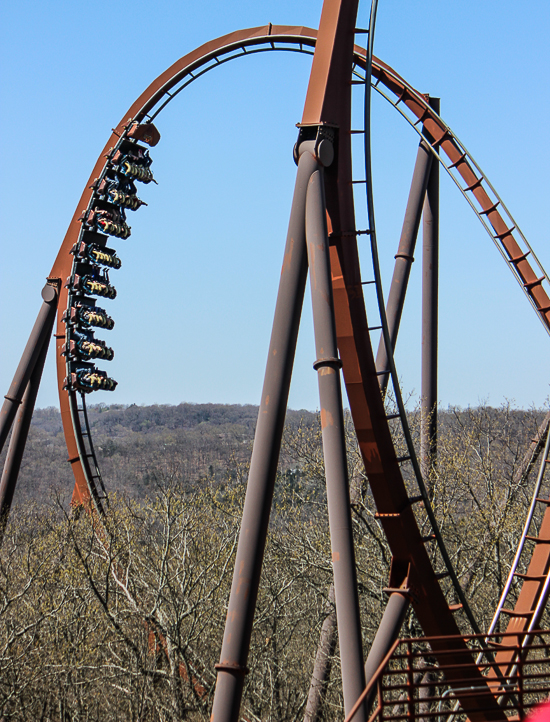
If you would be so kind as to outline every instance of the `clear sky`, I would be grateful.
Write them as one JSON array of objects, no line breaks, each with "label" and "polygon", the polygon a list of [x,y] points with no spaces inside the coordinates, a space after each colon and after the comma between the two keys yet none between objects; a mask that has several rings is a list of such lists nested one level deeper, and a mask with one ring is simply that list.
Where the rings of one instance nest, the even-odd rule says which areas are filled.
[{"label": "clear sky", "polygon": [[[99,364],[120,382],[115,393],[93,393],[90,403],[163,403],[198,402],[255,403],[259,401],[295,173],[292,150],[307,84],[310,58],[293,54],[270,53],[226,64],[192,85],[157,119],[162,141],[151,153],[158,186],[140,187],[140,196],[150,204],[131,216],[132,238],[114,242],[124,265],[110,276],[119,293],[115,302],[104,301],[117,323],[114,332],[97,333],[113,345],[116,356],[112,364]],[[158,2],[22,1],[2,4],[0,12],[1,120],[0,232],[2,253],[0,293],[0,387],[6,392],[40,304],[40,292],[91,169],[113,126],[150,81],[181,56],[210,39],[238,29],[267,23],[318,26],[321,0]],[[548,126],[550,103],[548,90],[550,7],[546,1],[481,0],[444,3],[439,0],[380,0],[375,52],[419,90],[441,97],[442,115],[495,185],[545,266],[550,267],[547,220],[550,192]],[[442,405],[499,404],[507,397],[521,406],[542,405],[548,397],[550,340],[491,241],[449,179],[441,177],[441,215],[440,397]],[[391,108],[375,97],[373,122],[375,199],[379,241],[387,289],[397,246],[417,144],[415,135]],[[396,358],[405,393],[418,394],[420,348],[419,273],[420,261],[416,260]],[[318,408],[310,303],[307,295],[290,402],[293,408]],[[37,405],[57,405],[52,348]],[[366,23],[367,5],[363,6],[361,23]]]}]

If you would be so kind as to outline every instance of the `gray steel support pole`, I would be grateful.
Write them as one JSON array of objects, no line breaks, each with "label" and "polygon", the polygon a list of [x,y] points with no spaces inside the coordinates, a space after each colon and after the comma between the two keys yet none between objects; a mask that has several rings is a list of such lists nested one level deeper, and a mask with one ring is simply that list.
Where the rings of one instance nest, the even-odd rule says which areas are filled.
[{"label": "gray steel support pole", "polygon": [[[327,615],[322,626],[308,696],[303,722],[319,722],[322,712],[322,704],[329,684],[333,656],[337,638],[337,632],[336,613],[334,607],[334,585],[332,582],[329,589],[329,597]],[[352,509],[356,505],[361,503],[362,495],[362,481],[360,475],[353,475],[350,481],[350,501]]]},{"label": "gray steel support pole", "polygon": [[251,462],[220,660],[217,668],[217,681],[211,718],[211,722],[238,722],[252,627],[279,455],[307,274],[307,258],[305,238],[305,210],[307,186],[310,177],[319,165],[313,155],[314,141],[300,144],[300,156],[271,338]]},{"label": "gray steel support pole", "polygon": [[[439,241],[439,163],[434,162],[430,171],[423,214],[422,298],[422,349],[421,372],[421,464],[422,473],[430,491],[431,485],[429,481],[430,471],[436,462],[437,444],[437,369],[438,347],[438,273]],[[439,114],[440,103],[439,98],[429,98],[430,106]]]},{"label": "gray steel support pole", "polygon": [[[338,357],[335,325],[323,179],[323,172],[321,168],[311,176],[307,193],[306,212],[306,234],[312,298],[316,355],[314,366],[318,373],[323,448],[325,467],[338,633],[341,663],[345,715],[349,713],[365,687],[360,618],[354,550],[340,378],[341,363]],[[364,705],[355,716],[356,722],[365,722]]]},{"label": "gray steel support pole", "polygon": [[321,715],[323,700],[326,694],[337,637],[337,627],[336,614],[333,606],[335,601],[334,584],[330,585],[327,609],[327,615],[323,622],[312,675],[304,717],[304,722],[319,722]]},{"label": "gray steel support pole", "polygon": [[49,339],[45,338],[37,360],[31,375],[15,420],[13,431],[10,441],[2,475],[0,481],[0,545],[1,545],[14,494],[34,409],[49,345]]},{"label": "gray steel support pole", "polygon": [[51,332],[57,308],[57,291],[52,285],[46,285],[42,291],[43,302],[31,333],[0,412],[0,452],[1,452],[9,433],[29,380],[36,363],[44,342]]},{"label": "gray steel support pole", "polygon": [[420,719],[424,719],[429,718],[432,699],[435,695],[436,691],[436,677],[434,673],[428,671],[424,673],[421,679],[421,685],[418,691],[418,698],[419,700],[418,711]]},{"label": "gray steel support pole", "polygon": [[[432,163],[432,153],[427,147],[424,141],[421,141],[418,150],[397,253],[395,257],[395,265],[386,307],[389,335],[393,349],[395,349],[409,278],[411,266],[414,260],[414,254],[426,191]],[[379,344],[376,360],[376,367],[379,372],[388,369],[388,358],[383,336]],[[384,395],[389,381],[389,374],[380,376],[380,385]]]},{"label": "gray steel support pole", "polygon": [[[365,664],[365,673],[366,685],[370,682],[378,670],[380,665],[389,651],[400,632],[409,604],[409,594],[404,590],[403,593],[399,592],[393,592],[390,596],[370,651]],[[376,693],[376,689],[373,689],[371,694],[367,697],[366,710],[370,707],[373,698]]]}]

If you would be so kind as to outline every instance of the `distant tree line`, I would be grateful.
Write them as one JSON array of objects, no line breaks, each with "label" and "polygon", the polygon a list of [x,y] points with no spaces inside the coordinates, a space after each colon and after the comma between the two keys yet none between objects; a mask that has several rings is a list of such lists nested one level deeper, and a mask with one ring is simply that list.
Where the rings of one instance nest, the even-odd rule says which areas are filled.
[{"label": "distant tree line", "polygon": [[[109,491],[140,498],[152,491],[152,486],[160,468],[170,469],[191,485],[204,478],[225,479],[233,463],[245,463],[249,457],[259,407],[248,405],[196,404],[186,403],[178,405],[129,406],[100,404],[90,406],[88,410],[94,443],[101,471],[107,481]],[[35,410],[19,478],[14,503],[20,506],[32,501],[38,504],[49,503],[52,489],[62,496],[70,495],[74,482],[67,454],[59,411],[53,408]],[[314,422],[315,414],[305,411],[289,411],[288,422],[291,426],[297,426],[302,418]],[[0,459],[2,463],[6,453],[5,449]]]}]

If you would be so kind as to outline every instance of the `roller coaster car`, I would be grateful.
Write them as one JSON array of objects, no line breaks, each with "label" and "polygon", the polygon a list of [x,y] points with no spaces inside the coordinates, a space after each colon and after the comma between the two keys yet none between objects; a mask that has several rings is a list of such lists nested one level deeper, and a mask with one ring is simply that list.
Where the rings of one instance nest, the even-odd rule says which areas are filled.
[{"label": "roller coaster car", "polygon": [[124,160],[120,167],[120,171],[119,172],[129,177],[140,181],[147,184],[154,180],[153,174],[149,168],[143,165],[132,163],[128,160]]},{"label": "roller coaster car", "polygon": [[90,262],[94,264],[100,264],[113,269],[119,269],[121,266],[121,261],[116,254],[116,250],[105,247],[101,247],[94,243],[88,244],[83,241],[78,241],[70,251],[78,260]]},{"label": "roller coaster car", "polygon": [[134,182],[126,176],[116,174],[115,178],[105,177],[102,181],[95,184],[98,196],[103,200],[126,209],[135,211],[142,205],[148,205],[137,197],[137,190]]},{"label": "roller coaster car", "polygon": [[90,228],[99,230],[100,232],[125,239],[131,235],[131,229],[127,224],[124,209],[119,206],[108,203],[103,203],[104,207],[96,206],[90,211],[86,211],[80,216],[79,220]]},{"label": "roller coaster car", "polygon": [[76,293],[97,295],[112,299],[116,297],[117,293],[115,288],[110,284],[107,270],[98,268],[99,266],[82,264],[79,268],[72,281],[68,279],[66,286]]},{"label": "roller coaster car", "polygon": [[84,332],[79,332],[73,331],[71,335],[71,339],[62,346],[62,355],[65,355],[72,359],[81,360],[94,359],[98,358],[103,360],[110,361],[114,358],[114,350],[106,345],[104,341],[95,339],[92,331]]},{"label": "roller coaster car", "polygon": [[138,192],[135,184],[132,180],[125,176],[117,174],[112,167],[110,170],[101,181],[98,178],[91,187],[95,190],[98,196],[104,200],[107,200],[108,195],[115,190],[118,190],[126,194],[134,195]]},{"label": "roller coaster car", "polygon": [[115,166],[119,166],[126,161],[136,165],[150,167],[152,163],[152,158],[150,157],[148,149],[133,142],[124,141],[114,154],[110,162]]},{"label": "roller coaster car", "polygon": [[104,309],[95,306],[95,301],[92,299],[84,299],[64,312],[62,318],[65,323],[84,327],[84,329],[94,326],[110,330],[114,327],[114,320],[108,315]]},{"label": "roller coaster car", "polygon": [[146,184],[154,180],[150,167],[152,160],[147,149],[135,143],[125,140],[115,152],[110,161],[112,165],[118,173],[131,179],[138,180]]},{"label": "roller coaster car", "polygon": [[63,386],[64,390],[79,391],[83,393],[90,393],[93,391],[101,390],[114,391],[117,385],[116,381],[108,377],[106,373],[98,369],[92,364],[81,364],[79,368],[70,374],[64,379]]},{"label": "roller coaster car", "polygon": [[135,211],[140,207],[147,204],[135,195],[127,194],[118,189],[114,189],[109,192],[108,199],[110,202],[123,208]]},{"label": "roller coaster car", "polygon": [[[100,247],[105,247],[110,238],[105,234],[84,227],[79,239],[83,241],[87,244],[94,244]],[[85,216],[82,214],[81,219]]]}]

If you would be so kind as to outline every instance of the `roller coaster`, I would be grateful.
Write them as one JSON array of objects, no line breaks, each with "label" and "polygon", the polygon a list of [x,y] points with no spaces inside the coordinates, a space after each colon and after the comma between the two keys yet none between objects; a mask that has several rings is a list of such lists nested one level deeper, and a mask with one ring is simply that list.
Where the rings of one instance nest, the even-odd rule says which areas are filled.
[{"label": "roller coaster", "polygon": [[[248,652],[306,280],[310,273],[322,426],[344,704],[347,719],[367,720],[374,692],[398,647],[400,629],[407,608],[412,605],[455,702],[453,712],[475,720],[504,720],[523,715],[529,704],[517,706],[524,682],[523,671],[535,644],[550,589],[550,497],[545,496],[544,477],[550,450],[549,417],[545,420],[526,455],[522,473],[538,470],[534,494],[514,561],[489,630],[480,630],[449,557],[432,508],[425,480],[436,429],[430,414],[438,400],[433,389],[437,280],[434,275],[426,282],[423,324],[430,339],[425,355],[426,376],[424,446],[419,458],[412,441],[393,356],[419,225],[424,212],[425,246],[437,254],[438,170],[447,171],[492,240],[546,331],[550,333],[550,280],[532,248],[491,183],[440,114],[437,100],[419,93],[401,75],[373,55],[376,1],[372,5],[369,28],[356,28],[358,0],[325,0],[319,30],[271,25],[241,30],[211,41],[181,58],[151,83],[114,128],[91,173],[42,292],[43,303],[2,408],[0,418],[0,450],[12,432],[0,486],[0,506],[3,524],[7,521],[50,339],[54,332],[60,405],[69,461],[75,478],[72,504],[89,510],[100,532],[110,503],[96,455],[86,408],[87,396],[97,390],[113,390],[117,384],[99,364],[113,359],[114,351],[97,333],[107,333],[115,324],[108,307],[117,295],[111,278],[123,265],[114,246],[132,233],[128,220],[143,205],[138,188],[154,181],[150,151],[161,141],[157,125],[161,112],[200,77],[235,59],[266,52],[292,52],[313,55],[311,75],[294,155],[298,170],[252,458],[212,713],[214,722],[240,720],[240,706]],[[418,133],[419,149],[389,296],[386,303],[382,288],[373,204],[370,136],[371,92],[381,94]],[[342,410],[340,379],[344,381],[360,451],[381,524],[392,552],[387,606],[366,664],[363,658]],[[353,189],[365,187],[368,228],[356,228]],[[352,170],[351,138],[354,134],[364,138],[365,167]],[[364,126],[351,127],[352,94],[363,92]],[[361,237],[370,245],[372,262],[370,270],[360,269],[358,244]],[[378,318],[367,318],[364,295],[372,289],[378,299]],[[408,450],[399,456],[391,434],[398,426]],[[512,609],[506,606],[513,583],[522,587]],[[406,718],[417,718],[410,682]],[[545,509],[538,531],[532,532],[535,509]],[[508,616],[505,635],[495,636],[501,616]],[[404,480],[406,467],[416,481],[414,494]],[[396,407],[389,410],[384,398],[391,387]],[[391,719],[380,701],[373,716]],[[370,337],[374,332],[381,337],[376,357]],[[355,42],[361,33],[368,39],[366,50]]]}]

